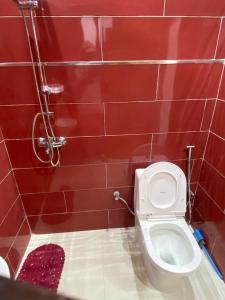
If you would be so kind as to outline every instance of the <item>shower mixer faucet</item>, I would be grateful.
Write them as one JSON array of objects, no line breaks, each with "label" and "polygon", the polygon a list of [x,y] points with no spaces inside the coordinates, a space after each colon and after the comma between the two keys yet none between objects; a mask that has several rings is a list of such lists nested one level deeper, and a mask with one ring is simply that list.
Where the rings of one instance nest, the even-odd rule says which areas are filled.
[{"label": "shower mixer faucet", "polygon": [[[65,137],[57,137],[55,138],[50,138],[50,141],[52,148],[60,148],[66,144],[66,142],[67,142]],[[48,139],[43,137],[39,137],[38,140],[38,145],[39,147],[43,147],[46,148],[46,153],[49,154],[50,148],[51,148],[49,144]]]}]

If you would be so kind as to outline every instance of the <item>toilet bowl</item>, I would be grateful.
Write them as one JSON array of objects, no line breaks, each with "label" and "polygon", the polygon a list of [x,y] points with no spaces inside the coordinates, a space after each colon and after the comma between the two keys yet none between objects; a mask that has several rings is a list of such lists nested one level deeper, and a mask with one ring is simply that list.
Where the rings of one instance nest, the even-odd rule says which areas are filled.
[{"label": "toilet bowl", "polygon": [[138,236],[138,240],[140,244],[145,264],[145,268],[151,283],[159,290],[168,291],[173,291],[178,287],[183,279],[195,271],[200,265],[202,256],[201,251],[191,231],[184,218],[186,210],[186,178],[182,170],[176,165],[166,162],[154,163],[146,169],[137,169],[135,176],[135,197],[136,227]]},{"label": "toilet bowl", "polygon": [[10,271],[8,265],[5,260],[1,257],[0,258],[0,276],[7,278],[10,278]]}]

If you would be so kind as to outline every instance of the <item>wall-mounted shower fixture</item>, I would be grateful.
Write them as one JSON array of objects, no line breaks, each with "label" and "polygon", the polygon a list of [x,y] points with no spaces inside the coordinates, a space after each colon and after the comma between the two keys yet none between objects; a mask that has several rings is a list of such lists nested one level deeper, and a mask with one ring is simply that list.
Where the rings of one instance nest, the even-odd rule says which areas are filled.
[{"label": "wall-mounted shower fixture", "polygon": [[38,0],[14,0],[17,4],[20,9],[38,8]]},{"label": "wall-mounted shower fixture", "polygon": [[[15,0],[21,10],[25,26],[29,49],[32,65],[34,78],[36,87],[37,95],[40,107],[40,112],[36,113],[33,120],[32,131],[32,145],[34,153],[36,157],[40,162],[48,164],[50,163],[53,167],[58,166],[60,162],[60,154],[59,149],[66,144],[66,139],[63,137],[56,137],[53,130],[52,122],[54,117],[54,113],[49,111],[48,103],[51,103],[49,98],[51,94],[56,94],[64,92],[64,87],[59,84],[53,84],[49,85],[46,79],[44,70],[44,66],[41,60],[39,47],[36,29],[36,25],[35,10],[38,6],[38,0],[32,0],[28,1],[22,0]],[[45,131],[46,137],[41,137],[37,140],[35,136],[35,131],[37,123],[38,118],[41,117],[43,122],[43,126]],[[37,147],[46,147],[46,152],[49,157],[47,160],[42,159],[37,150]]]}]

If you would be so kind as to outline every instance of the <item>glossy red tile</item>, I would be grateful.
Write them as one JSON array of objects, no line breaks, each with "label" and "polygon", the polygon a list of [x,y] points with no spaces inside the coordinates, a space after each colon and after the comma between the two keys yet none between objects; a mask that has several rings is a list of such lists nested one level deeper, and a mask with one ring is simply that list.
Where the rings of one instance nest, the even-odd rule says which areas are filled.
[{"label": "glossy red tile", "polygon": [[166,101],[150,102],[146,103],[142,102],[130,103],[115,103],[105,104],[105,110],[106,134],[129,134],[165,132],[194,131],[199,130],[201,123],[202,116],[204,108],[204,101]]},{"label": "glossy red tile", "polygon": [[38,14],[47,15],[61,15],[65,16],[78,15],[121,15],[158,15],[163,15],[163,0],[152,0],[150,1],[146,0],[142,1],[134,0],[135,1],[123,0],[122,2],[119,0],[109,0],[106,2],[103,0],[98,0],[93,2],[92,0],[79,1],[77,0],[71,0],[65,5],[59,0],[41,0],[41,5],[42,11]]},{"label": "glossy red tile", "polygon": [[18,201],[16,201],[9,213],[2,224],[0,226],[0,250],[1,256],[5,256],[8,252],[13,243],[18,232],[23,222],[25,217],[24,215],[22,206],[20,198],[18,198]]},{"label": "glossy red tile", "polygon": [[184,1],[176,0],[167,0],[166,3],[165,15],[187,16],[221,16],[225,14],[225,5],[223,0],[219,0],[214,3],[210,0],[201,0],[197,1],[193,0],[182,0]]},{"label": "glossy red tile", "polygon": [[[54,117],[52,121],[54,129],[56,135],[61,136],[66,136],[99,135],[104,134],[104,112],[102,104],[73,104],[69,105],[50,105],[48,108],[54,112]],[[0,117],[3,134],[9,139],[16,139],[31,138],[32,132],[32,124],[35,114],[40,111],[39,105],[26,105],[24,106],[0,106]],[[36,137],[44,135],[43,123],[40,118],[37,124]],[[12,124],[12,120],[14,120],[14,124]]]},{"label": "glossy red tile", "polygon": [[205,147],[207,136],[207,132],[185,132],[181,133],[176,133],[154,134],[153,139],[151,157],[151,161],[158,161],[182,159],[187,159],[187,148],[186,150],[187,145],[194,145],[196,146],[193,152],[193,158],[202,158]]},{"label": "glossy red tile", "polygon": [[[103,39],[103,54],[105,60],[130,60],[153,59],[186,59],[209,58],[213,58],[216,46],[220,20],[216,19],[198,18],[191,19],[187,18],[120,18],[106,17],[102,19]],[[189,47],[194,44],[196,47]]]},{"label": "glossy red tile", "polygon": [[194,182],[198,183],[199,181],[200,176],[201,172],[202,164],[202,159],[194,159],[196,160],[192,161],[192,168],[191,177],[191,181]]},{"label": "glossy red tile", "polygon": [[1,1],[1,5],[0,16],[19,16],[20,14],[20,12],[15,2],[14,1],[2,0]]},{"label": "glossy red tile", "polygon": [[15,180],[12,171],[4,180],[0,185],[0,224],[1,224],[9,211],[15,200],[17,199],[18,195],[18,191],[17,189]]},{"label": "glossy red tile", "polygon": [[200,181],[201,186],[202,186],[212,199],[216,202],[219,207],[223,210],[225,209],[225,196],[224,198],[225,192],[225,178],[221,176],[218,172],[207,163],[204,161],[201,172]]},{"label": "glossy red tile", "polygon": [[[33,151],[32,142],[30,139],[22,140],[17,139],[19,140],[7,140],[6,143],[10,158],[12,165],[13,168],[24,168],[39,167],[43,167],[43,163],[40,162],[36,157]],[[41,148],[37,146],[36,150],[41,158],[46,161],[49,160],[49,156],[45,153],[45,148]]]},{"label": "glossy red tile", "polygon": [[0,170],[0,183],[9,172],[11,168],[10,162],[8,156],[6,147],[4,142],[1,142],[0,145],[0,161],[1,165]]},{"label": "glossy red tile", "polygon": [[15,175],[21,194],[30,193],[50,192],[54,192],[66,190],[82,189],[97,188],[104,188],[106,184],[105,165],[100,165],[71,166],[67,167],[47,168],[23,169],[19,169],[15,170]]},{"label": "glossy red tile", "polygon": [[68,17],[66,18],[53,17],[49,18],[38,18],[37,21],[39,30],[40,38],[40,48],[41,56],[42,60],[47,61],[70,61],[97,60],[101,60],[100,38],[99,31],[99,25],[98,18],[90,17],[72,18]]},{"label": "glossy red tile", "polygon": [[1,143],[4,139],[3,134],[1,128],[0,129],[0,141]]},{"label": "glossy red tile", "polygon": [[[103,210],[120,208],[124,208],[124,204],[119,201],[115,201],[113,193],[116,189],[109,188],[107,189],[84,190],[76,191],[66,191],[65,194],[67,205],[68,212],[88,211],[95,210]],[[126,187],[124,188],[120,188],[120,192],[123,198],[125,198],[131,207],[133,207],[133,187]]]},{"label": "glossy red tile", "polygon": [[207,161],[213,166],[221,173],[225,176],[225,141],[211,133],[210,133],[205,156],[205,160]]},{"label": "glossy red tile", "polygon": [[70,213],[62,214],[46,215],[34,216],[28,217],[29,223],[31,227],[33,233],[38,234],[52,233],[63,232],[67,232],[81,230],[87,230],[104,229],[108,228],[108,211],[96,211],[94,212],[86,212]]},{"label": "glossy red tile", "polygon": [[127,162],[131,161],[135,162],[140,161],[149,161],[151,140],[151,135],[137,135],[127,136],[108,136],[94,137],[72,138],[67,138],[67,145],[61,151],[61,165],[85,164],[90,163],[117,162]]},{"label": "glossy red tile", "polygon": [[25,32],[23,20],[22,18],[1,18],[0,21],[0,62],[26,61],[30,61],[29,50],[28,51],[27,38]]},{"label": "glossy red tile", "polygon": [[96,135],[100,135],[104,134],[104,109],[102,104],[71,104],[66,105],[52,105],[48,106],[54,111],[55,134],[59,136],[81,136],[85,135],[87,136]]},{"label": "glossy red tile", "polygon": [[50,67],[46,68],[46,75],[49,84],[59,83],[63,84],[65,89],[63,94],[52,97],[51,98],[52,103],[88,102],[94,102],[113,101],[117,102],[124,101],[151,100],[155,99],[157,80],[157,65],[115,65],[113,66],[87,66],[65,67]]},{"label": "glossy red tile", "polygon": [[213,118],[212,124],[211,131],[215,133],[223,138],[225,138],[225,128],[224,124],[225,108],[225,102],[221,101],[218,100],[216,104],[215,112]]},{"label": "glossy red tile", "polygon": [[221,30],[220,32],[218,45],[216,54],[216,58],[224,58],[225,56],[225,48],[224,44],[225,36],[225,23],[223,19],[222,23]]},{"label": "glossy red tile", "polygon": [[150,163],[145,162],[147,163],[121,163],[107,164],[107,186],[110,187],[114,187],[114,188],[126,186],[134,186],[135,172],[136,168],[143,168],[147,167]]},{"label": "glossy red tile", "polygon": [[[3,134],[7,139],[14,138],[24,138],[31,137],[32,129],[32,122],[35,115],[39,110],[39,106],[27,105],[25,106],[0,106],[0,114],[1,126]],[[13,120],[14,122],[11,121]]]},{"label": "glossy red tile", "polygon": [[16,237],[14,242],[7,256],[13,269],[14,273],[16,273],[23,257],[25,253],[27,247],[31,237],[31,235],[28,223],[26,219],[25,219],[21,228],[17,236]]},{"label": "glossy red tile", "polygon": [[[218,98],[224,100],[225,100],[225,72],[223,72],[223,74],[220,87],[219,94]],[[224,37],[225,39],[225,36]],[[225,55],[224,56],[225,58]]]},{"label": "glossy red tile", "polygon": [[1,92],[0,105],[27,104],[33,104],[38,103],[37,95],[34,83],[34,79],[32,69],[31,67],[2,67],[0,70]]},{"label": "glossy red tile", "polygon": [[219,64],[176,64],[174,65],[164,65],[160,66],[159,80],[158,95],[158,99],[162,100],[181,99],[198,99],[213,98],[217,96],[218,87],[222,70],[222,66]]},{"label": "glossy red tile", "polygon": [[126,227],[130,227],[134,226],[134,218],[132,214],[126,209],[117,209],[113,210],[109,210],[109,228],[115,228]]},{"label": "glossy red tile", "polygon": [[205,106],[204,113],[201,126],[201,130],[209,130],[211,126],[212,122],[213,114],[215,106],[216,100],[206,100],[206,104]]},{"label": "glossy red tile", "polygon": [[27,215],[32,215],[49,214],[62,213],[66,212],[66,205],[64,195],[62,192],[57,192],[55,193],[40,193],[23,195],[21,196],[24,207]]}]

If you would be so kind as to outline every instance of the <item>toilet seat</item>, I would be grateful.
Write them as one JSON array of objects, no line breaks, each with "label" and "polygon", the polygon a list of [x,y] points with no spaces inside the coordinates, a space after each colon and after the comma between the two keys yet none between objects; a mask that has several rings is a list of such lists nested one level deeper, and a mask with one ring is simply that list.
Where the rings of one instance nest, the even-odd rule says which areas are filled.
[{"label": "toilet seat", "polygon": [[185,220],[183,219],[177,219],[179,220],[167,221],[151,221],[141,220],[140,224],[143,234],[144,243],[147,252],[153,263],[159,268],[164,271],[169,273],[186,275],[192,273],[199,265],[201,261],[201,253],[199,247],[190,230]]}]

